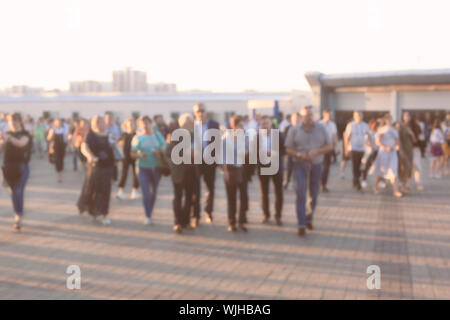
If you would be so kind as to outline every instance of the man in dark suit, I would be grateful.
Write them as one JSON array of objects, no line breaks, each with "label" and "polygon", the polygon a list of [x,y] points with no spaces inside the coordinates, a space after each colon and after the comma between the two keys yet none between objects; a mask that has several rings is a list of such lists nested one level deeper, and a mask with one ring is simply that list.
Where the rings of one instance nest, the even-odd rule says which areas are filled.
[{"label": "man in dark suit", "polygon": [[[216,164],[207,164],[204,162],[202,156],[202,162],[199,166],[200,174],[203,178],[206,188],[206,192],[205,194],[206,198],[204,211],[205,211],[207,223],[212,223],[213,219],[212,213],[213,211],[214,194],[215,186]],[[193,108],[194,116],[197,123],[196,127],[201,129],[200,133],[202,137],[206,130],[211,129],[219,129],[219,123],[211,119],[208,119],[205,107],[202,103],[196,103]],[[200,220],[200,197],[196,197],[193,214],[193,219],[192,226],[197,227]],[[199,196],[201,193],[201,179],[198,179],[195,184],[196,192]],[[215,140],[209,142],[202,139],[202,152],[208,144]],[[213,152],[212,157],[216,156]]]},{"label": "man in dark suit", "polygon": [[[278,141],[279,149],[275,151],[279,154],[271,154],[272,150],[271,149],[273,142],[271,138],[270,130],[273,128],[272,119],[268,116],[263,116],[260,123],[260,128],[267,131],[265,135],[261,130],[258,135],[257,143],[258,167],[257,172],[259,177],[263,216],[262,223],[268,223],[270,218],[269,198],[270,184],[271,179],[273,183],[275,192],[275,221],[278,226],[282,226],[281,216],[283,201],[283,157],[285,152],[284,143],[284,136],[280,131],[279,134]],[[279,169],[274,175],[265,175],[261,173],[261,168],[270,167],[271,164],[263,164],[260,160],[260,152],[276,158],[279,164]]]},{"label": "man in dark suit", "polygon": [[[247,191],[248,181],[248,177],[246,176],[244,162],[245,164],[248,156],[248,147],[244,139],[244,146],[238,146],[238,136],[228,137],[230,131],[222,137],[224,162],[222,167],[224,174],[224,180],[226,188],[227,200],[228,224],[228,231],[237,232],[236,224],[237,202],[237,192],[239,191],[240,198],[239,205],[239,210],[238,225],[239,229],[246,232],[247,230],[245,225],[246,221],[246,215],[248,208],[248,195]],[[244,134],[242,121],[240,116],[235,115],[230,118],[230,126],[232,130],[242,130],[242,134]],[[229,160],[231,151],[234,157],[231,162]]]},{"label": "man in dark suit", "polygon": [[[173,148],[180,142],[176,141],[170,141],[169,145],[166,147],[165,154],[168,163],[171,170],[171,174],[174,190],[173,208],[175,217],[174,230],[178,233],[182,233],[182,229],[189,228],[190,226],[190,213],[197,195],[195,193],[195,182],[199,180],[198,165],[193,164],[193,150],[191,147],[191,164],[184,163],[178,164],[173,163],[171,155]],[[187,113],[180,116],[178,122],[180,127],[189,131],[192,138],[193,136],[192,132],[194,127],[194,122],[192,116]],[[183,158],[183,153],[179,155]]]}]

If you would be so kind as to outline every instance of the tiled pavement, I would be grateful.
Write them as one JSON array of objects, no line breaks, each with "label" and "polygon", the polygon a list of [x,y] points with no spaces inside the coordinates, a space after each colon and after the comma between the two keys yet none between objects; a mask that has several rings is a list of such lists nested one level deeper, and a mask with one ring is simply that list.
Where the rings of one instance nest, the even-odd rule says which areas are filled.
[{"label": "tiled pavement", "polygon": [[[112,225],[107,227],[92,223],[88,216],[78,216],[75,205],[83,179],[82,174],[71,171],[71,159],[67,158],[64,182],[58,185],[53,169],[45,160],[32,160],[31,176],[26,192],[26,217],[23,232],[15,233],[12,229],[11,205],[7,189],[2,188],[0,194],[0,299],[265,299],[450,299],[450,178],[439,180],[425,179],[425,189],[422,193],[412,192],[402,199],[394,199],[387,189],[377,196],[368,191],[361,195],[352,191],[350,179],[342,180],[337,176],[337,165],[333,166],[330,181],[331,194],[321,194],[315,218],[315,230],[302,239],[296,235],[293,188],[285,192],[284,227],[260,224],[261,213],[258,184],[256,178],[250,186],[249,232],[232,234],[226,231],[226,206],[222,175],[218,173],[216,183],[215,220],[213,225],[203,224],[196,230],[177,235],[172,231],[173,215],[171,209],[172,187],[168,178],[162,180],[154,213],[155,225],[143,226],[143,209],[140,201],[112,199],[111,206]],[[77,264],[81,269],[81,290],[66,289],[66,267]],[[381,269],[381,290],[368,290],[366,267],[377,264]]]}]

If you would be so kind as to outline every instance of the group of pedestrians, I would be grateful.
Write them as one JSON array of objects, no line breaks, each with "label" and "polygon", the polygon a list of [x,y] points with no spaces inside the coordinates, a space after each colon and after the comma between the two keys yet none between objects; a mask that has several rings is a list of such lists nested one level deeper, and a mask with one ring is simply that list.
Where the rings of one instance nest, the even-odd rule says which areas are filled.
[{"label": "group of pedestrians", "polygon": [[[313,228],[313,219],[320,191],[330,192],[327,185],[331,163],[339,145],[337,129],[329,110],[323,110],[321,121],[314,121],[311,106],[305,106],[279,123],[274,117],[257,115],[252,119],[237,115],[230,117],[225,131],[215,120],[209,119],[204,103],[196,103],[192,113],[181,114],[176,121],[166,124],[162,116],[128,118],[121,124],[111,114],[73,121],[61,119],[48,120],[40,119],[34,124],[30,116],[23,119],[20,114],[0,115],[1,149],[4,153],[3,176],[11,191],[15,217],[14,229],[20,230],[22,222],[25,185],[29,176],[29,163],[32,151],[42,158],[43,149],[47,152],[50,163],[54,164],[57,174],[57,181],[61,184],[66,150],[71,150],[75,171],[81,163],[85,176],[77,205],[80,214],[88,212],[92,219],[108,226],[111,222],[108,216],[113,182],[118,181],[117,199],[126,199],[124,192],[130,169],[132,178],[131,199],[141,199],[145,213],[144,224],[151,225],[160,179],[169,175],[173,186],[174,232],[199,227],[203,212],[206,223],[213,223],[216,171],[222,169],[227,201],[228,232],[247,231],[249,203],[248,186],[256,175],[259,183],[262,223],[267,224],[271,219],[270,194],[274,197],[273,216],[275,224],[281,227],[284,195],[291,179],[294,181],[298,235],[302,237]],[[351,159],[353,187],[359,192],[368,187],[367,176],[374,175],[373,189],[375,193],[388,182],[392,183],[394,197],[400,197],[411,189],[410,182],[414,181],[418,190],[423,190],[421,179],[423,174],[421,166],[425,134],[423,124],[406,111],[402,120],[394,123],[390,115],[364,122],[362,113],[356,110],[343,135],[343,162]],[[450,116],[441,123],[436,120],[430,133],[431,176],[439,179],[445,167],[448,173],[449,130]],[[210,162],[203,158],[204,153],[219,143],[223,162]],[[192,138],[188,149],[179,149],[176,128],[189,132]],[[275,162],[279,163],[277,171],[269,175],[263,172]],[[200,162],[197,161],[195,135],[200,137]],[[208,139],[208,130],[218,130],[222,135]],[[173,152],[190,161],[179,163],[173,159]],[[237,131],[245,134],[244,144],[240,145]],[[203,185],[205,189],[203,211],[201,201]],[[252,151],[256,151],[256,162],[251,162]],[[272,136],[271,129],[280,129],[278,135]],[[269,156],[272,162],[264,161],[264,155]],[[220,156],[213,151],[211,156],[216,159]]]},{"label": "group of pedestrians", "polygon": [[[360,111],[354,111],[353,120],[347,124],[343,137],[343,157],[341,169],[345,167],[345,162],[350,159],[352,164],[353,186],[358,192],[368,187],[367,178],[368,174],[376,177],[373,186],[374,193],[379,193],[379,188],[386,186],[386,181],[391,183],[394,197],[401,197],[412,189],[411,182],[413,181],[418,192],[423,190],[422,179],[424,173],[422,169],[422,158],[425,157],[426,133],[424,123],[405,110],[400,121],[394,122],[389,112],[381,118],[370,120],[368,124],[364,122]],[[449,128],[450,118],[448,115],[442,123],[437,119],[434,120],[429,140],[430,144],[430,178],[441,179],[444,166],[448,167],[448,163],[450,140]],[[444,174],[449,175],[448,168]]]}]

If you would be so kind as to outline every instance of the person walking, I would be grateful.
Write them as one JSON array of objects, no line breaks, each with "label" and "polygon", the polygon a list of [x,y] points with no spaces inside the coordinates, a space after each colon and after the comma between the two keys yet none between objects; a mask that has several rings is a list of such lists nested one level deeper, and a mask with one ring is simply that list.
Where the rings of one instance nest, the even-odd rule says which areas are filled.
[{"label": "person walking", "polygon": [[[326,130],[320,123],[314,122],[312,111],[310,106],[304,106],[301,110],[301,124],[292,128],[289,132],[285,142],[286,152],[294,158],[294,176],[296,184],[296,208],[298,224],[298,234],[301,238],[305,235],[306,227],[309,231],[313,229],[313,216],[317,205],[317,201],[320,190],[322,167],[324,155],[332,150],[332,142]],[[310,205],[312,211],[310,215],[306,216],[306,210],[307,190],[309,190],[311,201]]]},{"label": "person walking", "polygon": [[169,133],[169,128],[167,124],[166,124],[162,115],[160,114],[158,114],[153,117],[154,123],[154,129],[155,131],[158,130],[164,138],[165,139],[166,139]]},{"label": "person walking", "polygon": [[72,119],[70,125],[70,133],[67,138],[68,149],[72,156],[73,170],[74,172],[78,171],[78,162],[79,158],[75,145],[75,132],[79,126],[79,122],[81,122],[77,119]]},{"label": "person walking", "polygon": [[46,141],[46,128],[42,118],[39,118],[36,123],[35,127],[34,128],[34,139],[33,137],[35,149],[37,153],[39,159],[42,159],[46,150],[46,144],[45,139]]},{"label": "person walking", "polygon": [[402,121],[397,122],[396,127],[399,134],[399,175],[401,183],[401,191],[404,193],[410,189],[410,181],[412,176],[413,168],[413,150],[416,143],[416,137],[413,131],[409,125],[411,117],[408,111],[403,113]]},{"label": "person walking", "polygon": [[[106,112],[104,117],[105,123],[105,129],[108,135],[109,143],[112,145],[116,144],[119,140],[121,135],[121,129],[120,127],[117,123],[118,119],[115,119],[112,113],[110,112]],[[118,177],[118,172],[117,163],[115,163],[113,170],[113,181],[117,181]]]},{"label": "person walking", "polygon": [[81,145],[81,152],[87,160],[87,167],[85,181],[77,204],[80,214],[86,211],[92,216],[94,223],[101,216],[103,225],[109,225],[112,221],[108,218],[111,190],[111,185],[113,176],[114,164],[114,154],[106,131],[104,119],[100,116],[94,116],[91,121],[91,128],[84,141]]},{"label": "person walking", "polygon": [[[286,168],[286,179],[283,186],[284,190],[287,190],[291,179],[294,167],[294,163],[293,159],[290,155],[286,154],[287,159]],[[290,129],[294,127],[300,123],[300,116],[298,112],[294,112],[291,116],[291,121],[292,125],[287,127],[283,133],[284,137],[286,138]]]},{"label": "person walking", "polygon": [[[204,162],[202,157],[202,162],[200,165],[200,173],[206,187],[206,194],[205,207],[204,209],[207,223],[213,223],[213,218],[212,214],[213,210],[215,189],[216,164],[208,164]],[[202,152],[208,145],[215,140],[209,142],[203,139],[206,130],[213,129],[219,129],[219,123],[211,119],[208,119],[205,106],[201,103],[196,103],[193,108],[195,123],[194,130],[197,130],[196,134],[203,138],[201,140],[202,143],[201,148]],[[200,222],[200,198],[197,198],[195,205],[195,209],[193,213],[192,221],[193,227],[197,227]],[[196,194],[201,194],[201,182],[200,179],[196,183]],[[213,152],[212,157],[216,156]]]},{"label": "person walking", "polygon": [[443,154],[443,171],[445,167],[445,175],[449,175],[450,173],[449,169],[450,151],[450,113],[447,113],[445,118],[441,125],[442,132],[444,136],[444,143],[442,144]]},{"label": "person walking", "polygon": [[422,118],[417,118],[416,120],[417,124],[420,128],[421,131],[419,135],[418,136],[418,142],[422,160],[424,157],[425,159],[426,145],[426,125]]},{"label": "person walking", "polygon": [[[364,165],[364,169],[362,171],[362,180],[361,184],[362,188],[367,188],[368,184],[367,183],[367,176],[370,169],[377,156],[379,149],[378,145],[375,143],[373,143],[371,149],[370,148],[370,153]],[[370,122],[369,120],[370,135],[373,142],[375,142],[376,133],[379,128],[379,127],[383,125],[383,121],[382,119],[374,120],[372,118]]]},{"label": "person walking", "polygon": [[362,111],[354,111],[353,116],[353,121],[348,124],[345,130],[344,135],[344,147],[345,153],[351,157],[352,164],[353,180],[353,186],[356,190],[360,191],[362,187],[360,182],[361,170],[361,164],[365,151],[365,147],[366,137],[368,145],[372,148],[373,144],[370,135],[370,129],[367,123],[363,121]]},{"label": "person walking", "polygon": [[85,156],[82,154],[81,150],[81,146],[90,129],[89,126],[89,122],[85,119],[81,118],[78,122],[77,126],[76,126],[72,136],[72,140],[74,151],[78,159],[81,163],[83,172],[85,172],[86,168],[86,164],[87,160]]},{"label": "person walking", "polygon": [[142,192],[142,199],[146,218],[144,222],[145,225],[150,225],[152,222],[152,213],[156,200],[157,190],[161,175],[157,167],[157,157],[162,156],[164,150],[167,145],[161,133],[154,131],[151,118],[147,116],[143,116],[137,120],[138,130],[139,133],[133,137],[131,144],[131,157],[137,159],[136,163],[138,167],[138,177]]},{"label": "person walking", "polygon": [[[282,225],[281,215],[282,217],[283,197],[283,161],[282,161],[284,154],[284,137],[282,133],[279,133],[278,143],[279,149],[273,152],[277,152],[278,154],[272,154],[272,148],[271,130],[273,127],[272,122],[269,116],[262,116],[260,127],[259,134],[256,140],[257,146],[258,163],[257,168],[260,186],[260,195],[262,200],[261,203],[263,215],[262,222],[264,224],[269,222],[270,218],[269,198],[270,190],[270,181],[272,180],[274,188],[275,198],[275,222],[278,227]],[[279,164],[279,171],[273,175],[265,175],[261,173],[261,168],[270,167],[271,163],[265,165],[259,160],[261,154],[264,154],[271,158],[276,157]]]},{"label": "person walking", "polygon": [[[171,141],[170,133],[168,139],[170,141],[165,151],[165,155],[171,170],[171,179],[173,184],[174,194],[173,204],[174,218],[174,231],[179,234],[181,234],[183,229],[190,229],[190,212],[193,210],[194,190],[195,181],[199,179],[199,174],[198,165],[194,164],[193,149],[191,148],[190,156],[191,163],[187,163],[175,164],[172,160],[172,150],[179,142],[175,140]],[[180,128],[188,131],[193,139],[194,121],[190,113],[186,113],[179,116],[178,121]],[[185,155],[180,154],[180,158]]]},{"label": "person walking", "polygon": [[392,125],[392,119],[390,114],[386,114],[383,119],[384,121],[384,126],[377,131],[376,138],[376,143],[379,147],[379,151],[373,165],[370,173],[374,175],[376,179],[374,186],[374,193],[379,194],[378,184],[383,178],[390,181],[393,187],[394,192],[394,196],[398,198],[404,196],[398,189],[398,155],[397,151],[399,148],[399,135],[396,129]]},{"label": "person walking", "polygon": [[422,171],[421,158],[421,152],[420,147],[421,145],[420,138],[423,134],[422,129],[415,117],[408,112],[405,112],[403,116],[405,125],[408,127],[414,136],[413,143],[413,149],[412,166],[411,171],[412,169],[412,176],[414,180],[417,191],[423,191],[423,186],[421,180]]},{"label": "person walking", "polygon": [[128,175],[129,167],[131,167],[133,181],[132,190],[130,197],[132,199],[138,199],[140,196],[137,190],[139,187],[139,183],[137,175],[136,160],[132,158],[131,153],[131,142],[134,137],[136,133],[136,127],[134,119],[130,117],[126,119],[123,125],[124,131],[121,135],[119,141],[119,145],[123,151],[124,157],[122,161],[122,167],[120,179],[118,187],[119,187],[116,197],[122,200],[126,198],[123,191],[127,180]]},{"label": "person walking", "polygon": [[337,128],[335,123],[331,119],[331,115],[330,110],[326,109],[322,111],[322,119],[320,122],[325,128],[329,136],[329,138],[333,145],[333,149],[329,152],[324,155],[323,171],[322,176],[321,185],[322,183],[322,192],[329,192],[327,185],[329,172],[329,168],[331,164],[331,161],[335,147],[337,143]]},{"label": "person walking", "polygon": [[6,116],[8,124],[9,130],[0,134],[0,149],[4,152],[3,167],[2,167],[4,178],[9,187],[13,206],[15,214],[13,228],[18,231],[21,229],[24,210],[24,195],[26,184],[28,180],[30,171],[28,165],[31,155],[31,137],[24,127],[20,114],[14,113]]},{"label": "person walking", "polygon": [[[227,201],[228,225],[228,231],[233,232],[237,232],[236,223],[238,223],[238,228],[247,233],[247,228],[245,224],[247,220],[246,214],[248,209],[248,195],[247,191],[248,183],[245,176],[244,165],[248,156],[248,145],[245,140],[242,118],[237,115],[233,115],[230,119],[230,126],[231,130],[227,130],[222,139],[222,147],[223,163],[222,167],[224,175],[224,180],[226,189]],[[239,216],[236,220],[237,206],[237,192],[239,192]],[[243,135],[243,140],[239,135]],[[243,145],[239,144],[243,141]]]},{"label": "person walking", "polygon": [[438,119],[435,119],[431,130],[430,141],[430,158],[431,162],[430,169],[430,177],[436,179],[440,179],[442,174],[443,158],[444,153],[443,152],[442,146],[445,141],[445,138],[440,126]]},{"label": "person walking", "polygon": [[53,123],[53,127],[49,131],[47,138],[50,144],[49,147],[49,161],[56,166],[55,167],[57,174],[57,179],[58,183],[62,183],[62,172],[64,168],[64,161],[67,143],[67,139],[68,133],[62,122],[60,118],[56,118]]}]

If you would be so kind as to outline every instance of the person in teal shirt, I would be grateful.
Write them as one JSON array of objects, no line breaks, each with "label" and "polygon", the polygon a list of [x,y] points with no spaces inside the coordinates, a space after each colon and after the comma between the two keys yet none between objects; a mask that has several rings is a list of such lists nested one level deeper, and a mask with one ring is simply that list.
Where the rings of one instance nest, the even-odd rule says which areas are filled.
[{"label": "person in teal shirt", "polygon": [[152,221],[152,213],[156,198],[159,181],[161,176],[157,168],[157,156],[162,155],[167,144],[159,131],[154,131],[151,118],[147,116],[143,116],[137,120],[138,130],[138,134],[133,137],[131,144],[131,156],[137,160],[138,173],[138,177],[142,192],[142,198],[146,216],[144,224],[149,225]]}]

